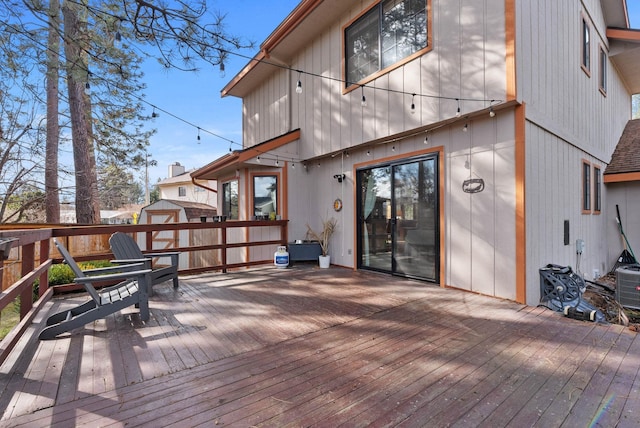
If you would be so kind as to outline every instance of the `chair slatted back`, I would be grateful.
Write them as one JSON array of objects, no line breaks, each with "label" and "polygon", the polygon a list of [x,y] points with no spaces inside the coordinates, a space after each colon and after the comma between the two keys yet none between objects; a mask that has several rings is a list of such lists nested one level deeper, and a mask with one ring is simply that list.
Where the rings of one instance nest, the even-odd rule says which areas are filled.
[{"label": "chair slatted back", "polygon": [[[64,245],[54,238],[54,244],[63,257],[66,263],[72,270],[76,278],[82,278],[87,277],[82,270],[77,264]],[[101,301],[99,294],[91,284],[83,284],[84,288],[90,295],[94,301],[100,305]]]}]

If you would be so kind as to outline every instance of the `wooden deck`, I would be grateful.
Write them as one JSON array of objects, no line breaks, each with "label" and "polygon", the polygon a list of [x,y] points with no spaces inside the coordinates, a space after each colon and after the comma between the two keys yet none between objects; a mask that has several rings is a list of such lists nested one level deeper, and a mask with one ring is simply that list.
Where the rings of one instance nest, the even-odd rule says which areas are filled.
[{"label": "wooden deck", "polygon": [[[323,270],[305,264],[289,269],[266,268],[228,274],[211,274],[183,277],[176,293],[169,283],[158,286],[150,303],[152,319],[143,325],[133,310],[108,317],[59,340],[40,342],[35,338],[42,325],[33,324],[31,339],[25,339],[0,369],[0,426],[141,426],[338,427],[383,426],[588,427],[636,427],[640,425],[640,337],[623,327],[570,320],[550,311],[393,277],[338,268]],[[50,311],[86,299],[83,295],[49,302]]]}]

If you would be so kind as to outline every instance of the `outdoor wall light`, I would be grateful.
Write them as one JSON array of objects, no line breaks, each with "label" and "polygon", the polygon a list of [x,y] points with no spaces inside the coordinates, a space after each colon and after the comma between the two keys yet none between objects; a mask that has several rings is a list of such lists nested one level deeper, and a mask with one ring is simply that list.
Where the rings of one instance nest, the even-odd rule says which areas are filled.
[{"label": "outdoor wall light", "polygon": [[341,184],[346,177],[346,175],[344,174],[337,174],[333,176],[333,178],[338,180],[339,184],[340,182]]}]

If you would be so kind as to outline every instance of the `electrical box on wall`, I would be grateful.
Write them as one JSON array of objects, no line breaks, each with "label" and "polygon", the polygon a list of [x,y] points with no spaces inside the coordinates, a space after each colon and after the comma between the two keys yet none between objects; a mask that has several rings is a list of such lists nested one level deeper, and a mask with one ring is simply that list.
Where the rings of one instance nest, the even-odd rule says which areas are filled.
[{"label": "electrical box on wall", "polygon": [[584,240],[580,239],[577,239],[576,242],[576,254],[582,254],[584,250],[585,245]]}]

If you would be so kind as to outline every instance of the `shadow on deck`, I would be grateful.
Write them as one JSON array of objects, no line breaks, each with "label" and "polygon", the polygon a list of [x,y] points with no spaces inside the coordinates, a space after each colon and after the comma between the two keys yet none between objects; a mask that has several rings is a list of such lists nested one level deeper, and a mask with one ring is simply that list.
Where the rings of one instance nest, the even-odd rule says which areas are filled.
[{"label": "shadow on deck", "polygon": [[[38,342],[36,338],[42,324],[36,323],[0,370],[2,425],[10,426],[172,426],[388,426],[590,426],[639,426],[640,416],[635,409],[640,401],[640,338],[620,325],[599,325],[567,319],[550,311],[395,277],[337,268],[321,270],[307,264],[287,269],[265,268],[226,274],[209,274],[180,277],[180,289],[173,291],[170,281],[157,287],[150,303],[151,320],[143,324],[133,310],[109,316],[58,340]],[[49,313],[86,299],[83,295],[54,299],[36,321],[40,322]]]}]

